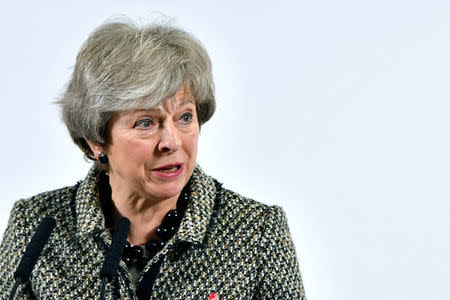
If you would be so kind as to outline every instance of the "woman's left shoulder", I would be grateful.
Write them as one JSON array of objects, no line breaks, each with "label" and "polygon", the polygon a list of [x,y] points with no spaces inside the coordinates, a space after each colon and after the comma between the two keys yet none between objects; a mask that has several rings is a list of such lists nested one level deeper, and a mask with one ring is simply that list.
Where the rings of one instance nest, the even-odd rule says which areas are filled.
[{"label": "woman's left shoulder", "polygon": [[[204,173],[200,166],[196,165],[193,176],[193,186],[196,194],[202,196],[199,198],[211,199],[211,201],[200,201],[203,208],[210,207],[214,210],[212,217],[220,221],[225,227],[244,228],[278,227],[287,229],[286,215],[281,207],[276,205],[269,205],[262,203],[233,191],[225,186],[215,178]],[[214,202],[212,198],[216,197]]]},{"label": "woman's left shoulder", "polygon": [[282,207],[275,205],[270,205],[259,202],[251,198],[246,197],[226,188],[222,188],[221,199],[221,207],[231,218],[245,219],[252,222],[264,224],[266,226],[276,225],[287,226],[286,215]]}]

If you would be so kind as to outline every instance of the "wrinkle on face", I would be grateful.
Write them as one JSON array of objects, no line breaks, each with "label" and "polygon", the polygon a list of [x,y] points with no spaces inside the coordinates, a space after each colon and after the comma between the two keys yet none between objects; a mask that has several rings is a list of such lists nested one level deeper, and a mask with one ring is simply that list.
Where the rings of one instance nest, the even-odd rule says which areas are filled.
[{"label": "wrinkle on face", "polygon": [[[118,112],[112,115],[109,123],[110,143],[105,149],[110,159],[111,172],[114,176],[118,176],[129,185],[133,185],[134,192],[141,196],[151,196],[151,185],[153,190],[159,190],[158,184],[167,185],[154,176],[152,170],[163,165],[179,161],[185,164],[187,173],[183,176],[184,181],[175,188],[171,186],[170,190],[179,193],[187,182],[194,168],[196,159],[199,129],[195,102],[189,87],[185,86],[174,95],[150,109],[140,109]],[[135,128],[136,121],[147,117],[153,120],[155,125],[148,129]],[[192,116],[191,122],[187,123],[180,122],[180,117],[186,112],[190,112]],[[170,142],[171,146],[167,152],[160,144],[164,142]],[[128,198],[136,198],[131,196],[131,190]],[[134,175],[135,180],[129,180]]]}]

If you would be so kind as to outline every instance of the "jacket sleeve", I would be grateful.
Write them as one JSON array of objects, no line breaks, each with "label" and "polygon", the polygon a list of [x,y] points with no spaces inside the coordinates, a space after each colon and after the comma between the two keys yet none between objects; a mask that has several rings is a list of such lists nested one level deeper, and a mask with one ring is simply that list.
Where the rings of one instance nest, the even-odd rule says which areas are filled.
[{"label": "jacket sleeve", "polygon": [[[26,245],[31,238],[30,233],[32,226],[28,222],[22,207],[23,200],[15,203],[11,212],[7,227],[3,235],[2,242],[0,246],[0,299],[8,299],[14,284],[13,274],[15,271],[25,250]],[[32,294],[29,282],[27,282],[19,285],[14,299],[36,299]]]},{"label": "jacket sleeve", "polygon": [[260,276],[259,299],[293,299],[306,300],[304,289],[295,250],[288,227],[285,213],[280,207],[274,206],[268,209],[267,219],[264,220],[263,229],[262,270]]}]

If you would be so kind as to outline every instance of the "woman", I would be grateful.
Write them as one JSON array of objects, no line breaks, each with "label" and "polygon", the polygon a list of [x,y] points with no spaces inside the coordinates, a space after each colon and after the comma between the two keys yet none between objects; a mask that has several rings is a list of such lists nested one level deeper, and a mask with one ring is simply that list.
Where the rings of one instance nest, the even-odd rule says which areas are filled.
[{"label": "woman", "polygon": [[56,227],[45,247],[28,281],[18,287],[16,296],[20,299],[93,299],[98,297],[102,282],[99,273],[111,241],[111,234],[119,218],[126,217],[131,223],[128,239],[116,276],[106,287],[106,299],[230,299],[305,299],[299,268],[283,211],[277,206],[270,207],[246,198],[224,188],[196,164],[197,149],[200,126],[210,119],[216,109],[210,59],[201,43],[188,33],[172,26],[154,25],[141,28],[128,22],[106,23],[92,33],[79,52],[72,77],[61,100],[62,115],[73,140],[94,164],[84,180],[73,186],[41,194],[15,203],[0,249],[0,287],[2,299],[8,296],[13,284],[13,273],[35,229],[45,215],[56,219]]}]

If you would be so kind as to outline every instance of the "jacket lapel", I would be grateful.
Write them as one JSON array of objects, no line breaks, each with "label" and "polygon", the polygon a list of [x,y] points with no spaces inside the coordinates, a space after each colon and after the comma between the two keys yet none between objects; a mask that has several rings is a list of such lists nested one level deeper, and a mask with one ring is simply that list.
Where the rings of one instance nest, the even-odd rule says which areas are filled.
[{"label": "jacket lapel", "polygon": [[201,168],[197,164],[190,181],[191,183],[191,197],[178,233],[174,238],[178,241],[190,242],[195,244],[203,242],[207,229],[213,210],[216,193],[216,188],[212,178],[204,174]]}]

